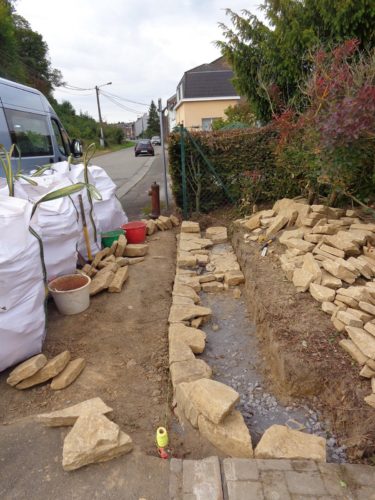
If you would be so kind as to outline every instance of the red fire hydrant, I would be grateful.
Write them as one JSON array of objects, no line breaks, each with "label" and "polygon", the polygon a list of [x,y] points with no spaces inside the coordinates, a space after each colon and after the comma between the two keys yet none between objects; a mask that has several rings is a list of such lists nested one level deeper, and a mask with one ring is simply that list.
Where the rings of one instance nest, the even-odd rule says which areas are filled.
[{"label": "red fire hydrant", "polygon": [[153,219],[157,219],[160,215],[160,187],[155,181],[151,186],[151,187],[148,193],[151,198],[151,212],[150,217]]}]

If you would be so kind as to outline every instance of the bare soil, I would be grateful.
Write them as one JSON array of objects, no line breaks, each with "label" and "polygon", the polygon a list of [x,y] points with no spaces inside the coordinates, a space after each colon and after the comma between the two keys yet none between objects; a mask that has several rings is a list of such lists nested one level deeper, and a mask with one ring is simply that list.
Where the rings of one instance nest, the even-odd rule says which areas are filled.
[{"label": "bare soil", "polygon": [[320,305],[308,294],[296,293],[294,286],[284,277],[277,256],[285,251],[277,242],[273,243],[267,256],[263,258],[260,254],[260,246],[256,243],[244,243],[243,236],[245,230],[235,228],[232,235],[232,242],[242,269],[246,278],[246,296],[248,308],[256,325],[257,334],[261,340],[262,351],[267,360],[263,366],[273,391],[279,397],[289,402],[294,399],[303,398],[311,401],[311,405],[322,413],[342,445],[347,446],[348,458],[352,461],[373,457],[375,450],[375,411],[362,400],[369,393],[369,382],[359,377],[359,367],[337,343],[345,336],[335,330],[328,315],[321,310]]},{"label": "bare soil", "polygon": [[51,299],[48,304],[48,317],[47,334],[43,351],[49,359],[65,350],[70,350],[72,358],[83,357],[87,363],[86,368],[72,385],[61,391],[51,391],[48,383],[24,391],[16,390],[5,383],[10,369],[0,374],[0,422],[9,423],[24,417],[62,408],[99,395],[114,410],[111,417],[126,432],[130,435],[138,449],[152,455],[156,455],[155,438],[156,427],[165,425],[171,429],[171,441],[175,456],[206,456],[216,450],[205,441],[200,439],[198,433],[185,434],[170,412],[171,400],[168,366],[168,318],[171,301],[171,292],[175,273],[176,251],[175,231],[165,231],[149,237],[150,249],[145,261],[129,267],[129,277],[121,293],[102,293],[91,298],[90,308],[79,315],[65,316],[60,315]]}]

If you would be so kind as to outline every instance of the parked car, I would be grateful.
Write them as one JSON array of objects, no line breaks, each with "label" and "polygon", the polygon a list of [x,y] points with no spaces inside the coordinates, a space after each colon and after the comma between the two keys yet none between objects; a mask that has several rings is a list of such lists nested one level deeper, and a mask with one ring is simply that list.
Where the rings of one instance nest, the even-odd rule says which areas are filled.
[{"label": "parked car", "polygon": [[[66,160],[70,154],[76,157],[82,156],[82,144],[78,139],[71,140],[53,109],[42,93],[35,89],[0,77],[0,142],[8,151],[13,143],[17,145],[21,153],[21,168],[26,174],[37,166]],[[16,156],[12,163],[14,170],[18,168],[18,159]]]},{"label": "parked car", "polygon": [[142,139],[138,141],[138,142],[135,146],[135,155],[136,157],[140,155],[149,155],[154,156],[154,149],[153,147],[150,139]]},{"label": "parked car", "polygon": [[151,139],[151,143],[157,145],[161,145],[161,140],[159,136],[153,136]]}]

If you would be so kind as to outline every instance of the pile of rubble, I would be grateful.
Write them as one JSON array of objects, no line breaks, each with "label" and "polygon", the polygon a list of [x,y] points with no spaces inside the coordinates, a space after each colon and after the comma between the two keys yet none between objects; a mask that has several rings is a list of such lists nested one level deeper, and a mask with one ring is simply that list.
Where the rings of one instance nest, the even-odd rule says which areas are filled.
[{"label": "pile of rubble", "polygon": [[323,312],[330,314],[335,329],[341,333],[347,333],[348,337],[340,340],[340,346],[351,355],[353,359],[361,365],[360,375],[371,380],[372,393],[364,398],[369,405],[375,408],[375,249],[375,223],[362,222],[355,210],[347,210],[320,205],[309,205],[303,200],[282,199],[275,203],[273,209],[258,212],[249,218],[235,221],[249,231],[244,237],[246,241],[256,241],[265,245],[277,236],[280,243],[288,248],[279,258],[282,268],[288,280],[292,281],[298,292],[309,292],[315,300],[321,302]]},{"label": "pile of rubble", "polygon": [[229,456],[241,458],[255,457],[262,458],[310,458],[321,461],[326,461],[326,444],[325,439],[289,429],[284,426],[272,425],[264,434],[254,451],[250,434],[242,415],[236,408],[240,398],[239,393],[229,386],[211,379],[212,371],[208,364],[194,355],[204,352],[206,335],[199,327],[202,323],[210,318],[212,314],[211,309],[199,305],[200,301],[199,292],[218,292],[232,288],[234,296],[239,296],[240,292],[238,285],[244,282],[244,277],[231,246],[227,242],[227,231],[225,227],[214,227],[207,229],[204,239],[201,237],[199,223],[184,221],[181,226],[181,232],[178,238],[177,268],[173,292],[173,299],[169,317],[169,364],[176,408],[179,418],[185,417],[190,423],[195,428],[215,446]]},{"label": "pile of rubble", "polygon": [[171,229],[175,227],[179,226],[180,222],[176,216],[172,215],[168,217],[160,215],[158,219],[153,220],[153,219],[147,220],[149,219],[142,219],[146,224],[147,235],[151,235],[158,231],[158,230],[163,231]]},{"label": "pile of rubble", "polygon": [[70,385],[76,380],[83,370],[86,363],[83,358],[77,358],[71,361],[71,356],[69,351],[65,351],[47,361],[45,354],[40,354],[32,357],[22,363],[12,370],[7,379],[7,383],[13,387],[20,390],[27,389],[46,382],[52,379],[50,386],[51,390],[59,390],[64,389]]},{"label": "pile of rubble", "polygon": [[109,460],[130,452],[133,448],[133,444],[131,438],[126,433],[122,432],[117,424],[107,418],[106,414],[112,411],[100,398],[96,397],[73,406],[49,413],[38,415],[37,420],[47,426],[52,427],[73,426],[69,433],[65,436],[63,448],[63,459],[62,463],[64,470],[71,471],[92,463],[108,461]]}]

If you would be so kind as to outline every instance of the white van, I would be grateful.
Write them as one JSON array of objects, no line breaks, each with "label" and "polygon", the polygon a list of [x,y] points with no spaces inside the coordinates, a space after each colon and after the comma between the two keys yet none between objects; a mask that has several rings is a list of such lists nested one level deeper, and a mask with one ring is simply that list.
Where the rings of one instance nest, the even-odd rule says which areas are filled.
[{"label": "white van", "polygon": [[[21,152],[21,170],[26,173],[38,166],[65,160],[71,154],[75,157],[82,156],[82,146],[80,141],[76,139],[71,141],[54,110],[42,93],[35,89],[4,79],[0,77],[0,142],[8,151],[14,142]],[[18,155],[15,150],[13,166],[16,171],[18,165]],[[5,174],[0,171],[0,176]]]}]

